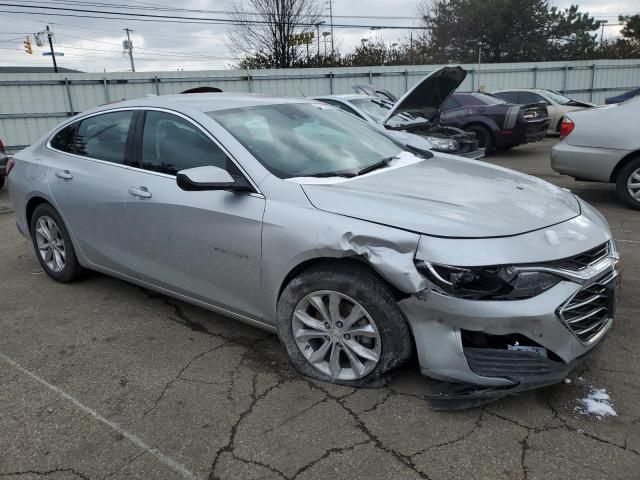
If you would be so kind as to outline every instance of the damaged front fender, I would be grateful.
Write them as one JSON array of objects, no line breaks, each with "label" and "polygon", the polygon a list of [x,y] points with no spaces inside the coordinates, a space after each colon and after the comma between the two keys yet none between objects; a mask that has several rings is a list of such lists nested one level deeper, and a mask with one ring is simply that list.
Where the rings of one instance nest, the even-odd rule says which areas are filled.
[{"label": "damaged front fender", "polygon": [[307,204],[292,209],[290,204],[272,201],[266,207],[263,225],[263,267],[262,274],[265,308],[264,322],[274,325],[276,320],[277,299],[281,289],[298,267],[311,260],[324,259],[358,258],[364,260],[383,278],[403,293],[412,294],[427,288],[428,282],[418,271],[414,263],[415,254],[420,240],[420,235],[402,230],[319,210]]}]

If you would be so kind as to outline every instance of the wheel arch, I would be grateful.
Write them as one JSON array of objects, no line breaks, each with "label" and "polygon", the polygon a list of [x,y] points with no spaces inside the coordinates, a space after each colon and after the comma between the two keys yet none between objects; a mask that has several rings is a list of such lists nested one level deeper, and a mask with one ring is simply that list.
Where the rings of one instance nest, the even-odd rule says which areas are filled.
[{"label": "wheel arch", "polygon": [[348,257],[317,257],[305,260],[291,268],[282,281],[278,290],[277,300],[279,300],[286,286],[296,277],[305,271],[315,267],[336,265],[347,266],[351,265],[357,268],[363,268],[367,270],[386,286],[392,293],[397,301],[409,296],[402,292],[383,277],[361,256],[350,256]]},{"label": "wheel arch", "polygon": [[635,159],[640,157],[640,151],[636,150],[628,154],[619,161],[614,168],[611,174],[610,183],[616,183],[617,177],[620,172],[627,164]]},{"label": "wheel arch", "polygon": [[25,217],[27,222],[27,226],[30,230],[31,226],[31,220],[34,212],[37,207],[42,204],[48,204],[57,211],[56,207],[47,199],[39,195],[35,195],[28,200],[25,207]]}]

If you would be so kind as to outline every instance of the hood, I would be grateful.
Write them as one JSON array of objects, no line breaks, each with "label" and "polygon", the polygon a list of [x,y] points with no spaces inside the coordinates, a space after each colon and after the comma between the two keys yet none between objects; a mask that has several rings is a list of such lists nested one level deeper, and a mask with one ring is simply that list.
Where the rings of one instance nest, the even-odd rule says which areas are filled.
[{"label": "hood", "polygon": [[480,238],[510,236],[540,229],[566,221],[579,215],[580,209],[577,199],[569,192],[538,179],[506,169],[438,153],[432,158],[401,167],[379,170],[363,176],[331,184],[307,184],[301,185],[311,202],[318,209],[432,236],[465,238]]},{"label": "hood", "polygon": [[393,117],[403,112],[410,111],[414,112],[419,111],[426,119],[430,119],[438,112],[441,105],[447,97],[457,89],[466,77],[466,71],[460,67],[442,67],[423,78],[420,82],[402,96],[396,103],[381,123],[385,124]]}]

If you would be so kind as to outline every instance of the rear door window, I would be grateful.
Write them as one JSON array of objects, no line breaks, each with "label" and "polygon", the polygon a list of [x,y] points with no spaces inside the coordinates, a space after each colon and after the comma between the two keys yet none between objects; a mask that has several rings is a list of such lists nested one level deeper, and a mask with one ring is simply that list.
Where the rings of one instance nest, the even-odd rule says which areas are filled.
[{"label": "rear door window", "polygon": [[543,97],[538,94],[531,92],[519,92],[519,102],[517,103],[524,104],[531,104],[535,103],[546,102]]},{"label": "rear door window", "polygon": [[133,116],[133,111],[117,111],[93,116],[80,121],[77,131],[75,142],[75,153],[79,155],[123,165],[125,158],[125,152],[129,130]]}]

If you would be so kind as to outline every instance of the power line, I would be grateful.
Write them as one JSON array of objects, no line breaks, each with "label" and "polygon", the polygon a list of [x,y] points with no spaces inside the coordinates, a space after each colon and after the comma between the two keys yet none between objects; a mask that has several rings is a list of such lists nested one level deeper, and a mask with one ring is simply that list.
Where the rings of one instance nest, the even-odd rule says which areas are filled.
[{"label": "power line", "polygon": [[[194,17],[138,13],[118,12],[107,10],[92,10],[63,7],[51,7],[32,5],[26,5],[11,3],[0,3],[0,6],[7,7],[15,7],[33,9],[83,13],[85,15],[65,14],[59,14],[47,12],[46,15],[50,15],[86,18],[100,18],[114,20],[119,18],[99,16],[90,16],[86,14],[114,15],[120,17],[125,17],[133,21],[148,21],[176,23],[220,24],[237,25],[255,25],[272,24],[273,22],[266,20],[247,20],[239,21],[235,19],[225,18],[216,18]],[[378,25],[338,24],[333,23],[333,27],[338,28],[369,28],[373,27],[383,29],[397,29],[426,30],[423,26]],[[301,22],[297,25],[304,26],[315,27],[315,23],[311,22]],[[9,11],[9,13],[20,13],[29,14],[34,12],[23,12]]]}]

